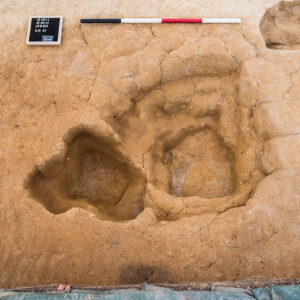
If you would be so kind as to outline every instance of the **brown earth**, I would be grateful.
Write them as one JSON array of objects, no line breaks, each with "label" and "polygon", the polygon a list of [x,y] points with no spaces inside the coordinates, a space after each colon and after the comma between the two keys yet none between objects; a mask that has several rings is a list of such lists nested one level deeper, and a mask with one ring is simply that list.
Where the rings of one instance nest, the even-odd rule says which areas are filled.
[{"label": "brown earth", "polygon": [[300,49],[300,37],[299,33],[300,29],[300,0],[295,0],[293,1],[280,1],[275,5],[268,9],[266,11],[260,23],[260,28],[263,36],[266,42],[267,47],[274,49]]},{"label": "brown earth", "polygon": [[[279,43],[268,36],[278,29],[271,21],[284,14],[293,16],[286,25],[280,23],[281,32],[296,31],[299,16],[298,1],[285,2],[265,11],[276,1],[233,1],[221,7],[219,1],[198,1],[182,6],[175,1],[145,3],[142,9],[137,0],[130,3],[88,0],[83,3],[51,1],[40,1],[34,5],[29,1],[13,2],[6,0],[0,4],[2,16],[0,43],[1,142],[0,255],[0,287],[49,284],[59,282],[89,285],[109,285],[148,282],[172,282],[238,280],[249,278],[299,277],[300,145],[300,53],[296,38],[283,39],[285,47],[269,47]],[[79,25],[79,18],[100,16],[111,17],[156,17],[161,16],[198,17],[197,9],[207,17],[243,17],[242,25],[185,25],[181,24],[133,25]],[[62,45],[57,47],[25,46],[25,40],[28,15],[65,15]]]}]

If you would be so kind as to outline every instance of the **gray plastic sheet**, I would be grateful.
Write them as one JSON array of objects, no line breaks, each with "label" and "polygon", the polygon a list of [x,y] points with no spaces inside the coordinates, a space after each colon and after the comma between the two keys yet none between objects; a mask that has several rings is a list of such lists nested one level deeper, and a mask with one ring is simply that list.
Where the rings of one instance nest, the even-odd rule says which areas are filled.
[{"label": "gray plastic sheet", "polygon": [[106,291],[102,291],[80,290],[72,289],[60,292],[56,291],[52,292],[24,292],[4,290],[0,290],[0,300],[51,300],[55,299],[60,300],[64,299],[69,300],[121,300],[148,300],[152,299],[159,300],[248,300],[246,299],[253,300],[282,300],[280,299],[293,300],[300,299],[300,285],[286,285],[280,286],[276,285],[272,285],[263,288],[247,289],[228,287],[221,287],[217,288],[213,291],[187,291],[189,290],[175,291],[170,289],[147,284],[143,284],[141,289],[134,289],[130,288],[126,289],[121,289]]}]

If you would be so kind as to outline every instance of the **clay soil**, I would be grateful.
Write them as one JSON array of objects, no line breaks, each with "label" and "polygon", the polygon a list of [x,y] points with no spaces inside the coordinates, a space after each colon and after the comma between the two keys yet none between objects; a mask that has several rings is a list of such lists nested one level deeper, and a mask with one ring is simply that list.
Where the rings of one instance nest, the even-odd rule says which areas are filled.
[{"label": "clay soil", "polygon": [[[77,285],[103,286],[142,283],[174,283],[299,277],[300,250],[299,225],[300,201],[300,47],[300,1],[242,0],[224,2],[197,0],[183,4],[179,1],[83,1],[16,1],[3,0],[0,4],[0,54],[0,287],[7,288],[22,286],[47,285],[61,282]],[[183,24],[150,24],[142,25],[80,24],[80,18],[97,17],[169,17],[242,17],[242,24],[209,25]],[[27,23],[30,15],[64,15],[62,46],[25,46]]]}]

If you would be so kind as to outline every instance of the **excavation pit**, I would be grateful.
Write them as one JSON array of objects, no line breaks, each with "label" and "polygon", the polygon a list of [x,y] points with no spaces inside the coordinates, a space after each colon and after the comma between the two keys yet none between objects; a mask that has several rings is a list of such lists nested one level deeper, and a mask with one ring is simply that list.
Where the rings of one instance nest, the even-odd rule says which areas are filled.
[{"label": "excavation pit", "polygon": [[124,155],[102,138],[87,131],[82,131],[69,140],[66,146],[66,153],[45,163],[42,169],[36,168],[30,176],[26,184],[32,196],[36,199],[53,214],[57,214],[62,213],[73,207],[80,207],[91,211],[101,218],[121,221],[133,219],[143,210],[144,179],[140,172],[132,166],[129,166]]},{"label": "excavation pit", "polygon": [[164,160],[169,170],[171,178],[171,194],[184,197],[195,196],[199,196],[205,198],[221,197],[231,195],[234,187],[233,180],[233,161],[231,153],[219,136],[213,130],[205,128],[200,131],[186,137],[178,144],[173,148],[165,152]]}]

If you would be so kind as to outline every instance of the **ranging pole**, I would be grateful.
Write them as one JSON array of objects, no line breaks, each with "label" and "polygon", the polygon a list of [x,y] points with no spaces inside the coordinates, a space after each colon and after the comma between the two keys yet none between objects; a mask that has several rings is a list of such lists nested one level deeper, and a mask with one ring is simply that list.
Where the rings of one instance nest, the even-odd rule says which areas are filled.
[{"label": "ranging pole", "polygon": [[123,18],[125,19],[117,18],[103,19],[99,18],[101,19],[81,19],[80,22],[83,23],[126,23],[137,24],[137,23],[141,24],[164,23],[190,23],[211,24],[216,24],[237,23],[241,23],[241,19],[237,18],[233,19],[229,18]]}]

